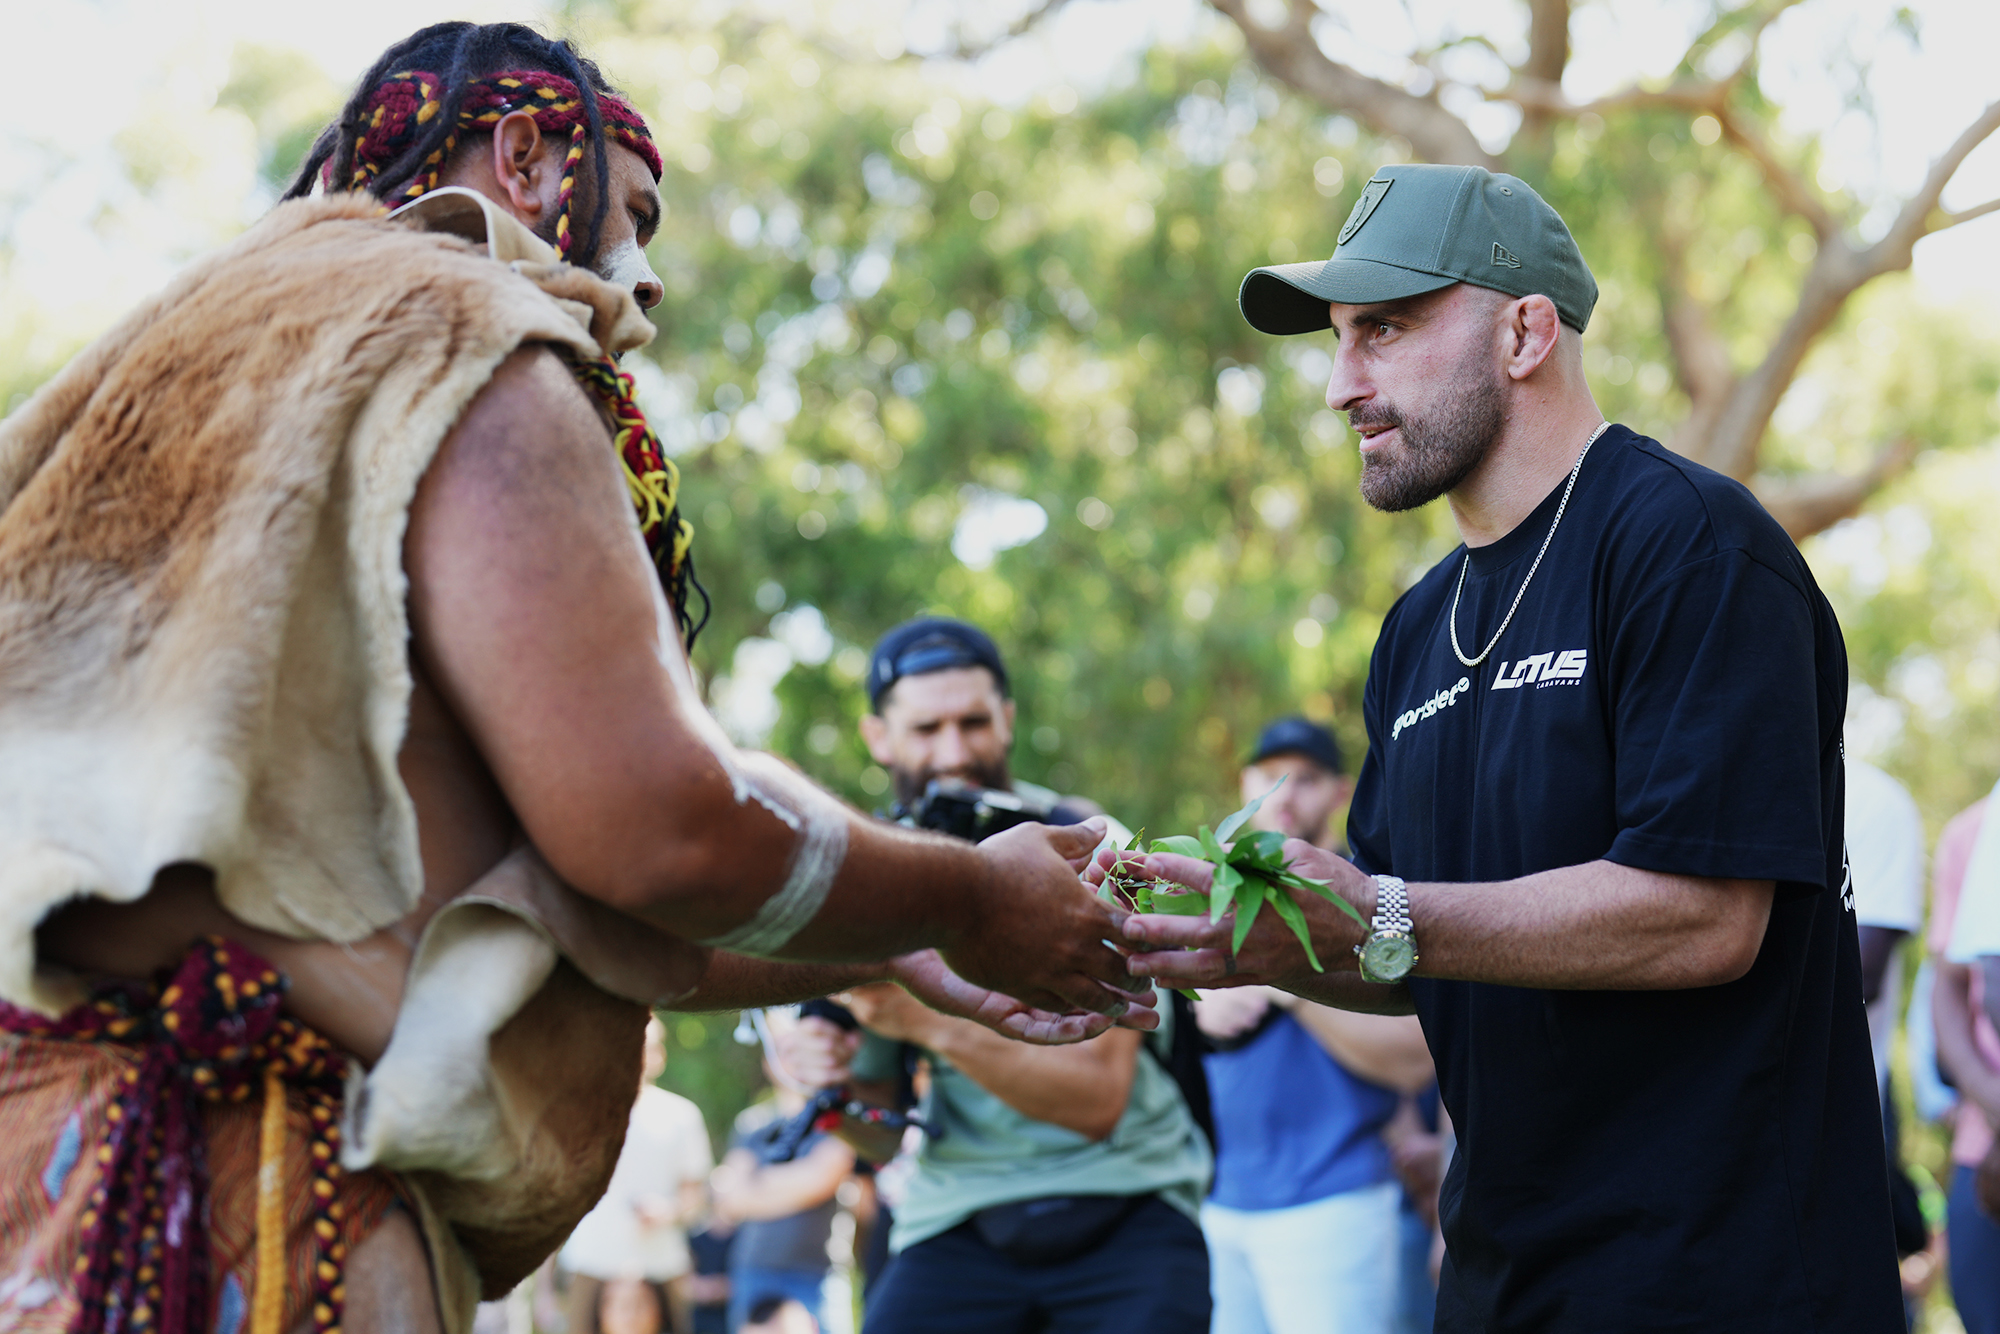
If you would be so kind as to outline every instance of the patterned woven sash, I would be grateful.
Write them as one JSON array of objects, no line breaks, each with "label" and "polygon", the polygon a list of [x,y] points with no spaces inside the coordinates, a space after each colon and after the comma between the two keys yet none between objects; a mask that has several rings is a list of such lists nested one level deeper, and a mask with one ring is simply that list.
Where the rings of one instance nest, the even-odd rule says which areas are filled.
[{"label": "patterned woven sash", "polygon": [[156,986],[119,981],[100,985],[86,1003],[53,1020],[0,1001],[0,1030],[32,1038],[118,1044],[137,1057],[125,1070],[94,1153],[99,1175],[82,1220],[84,1235],[77,1263],[78,1330],[94,1334],[207,1334],[212,1324],[206,1166],[199,1109],[204,1102],[243,1102],[258,1093],[264,1100],[258,1195],[258,1278],[250,1328],[258,1333],[279,1328],[284,1290],[282,1165],[287,1087],[304,1094],[311,1123],[315,1240],[323,1250],[314,1270],[314,1328],[329,1332],[340,1325],[345,1248],[339,1238],[339,1109],[348,1058],[325,1039],[279,1010],[287,981],[256,953],[218,936],[202,939]]}]

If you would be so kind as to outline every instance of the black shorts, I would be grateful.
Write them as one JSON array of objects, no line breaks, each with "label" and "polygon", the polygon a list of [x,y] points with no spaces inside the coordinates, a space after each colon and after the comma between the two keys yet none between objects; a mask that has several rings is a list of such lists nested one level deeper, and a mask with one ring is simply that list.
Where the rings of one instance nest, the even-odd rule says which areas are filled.
[{"label": "black shorts", "polygon": [[970,1222],[912,1246],[894,1258],[870,1295],[862,1334],[1206,1334],[1210,1323],[1209,1264],[1204,1238],[1196,1222],[1155,1196],[1146,1198],[1102,1243],[1073,1258],[1044,1265],[1023,1265],[999,1253],[979,1236]]}]

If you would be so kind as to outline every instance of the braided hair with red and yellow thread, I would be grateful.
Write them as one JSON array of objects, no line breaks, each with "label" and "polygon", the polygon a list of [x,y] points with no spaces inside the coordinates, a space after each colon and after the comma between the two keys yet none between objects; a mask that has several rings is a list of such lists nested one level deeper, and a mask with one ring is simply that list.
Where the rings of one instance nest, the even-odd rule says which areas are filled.
[{"label": "braided hair with red and yellow thread", "polygon": [[[425,155],[408,181],[388,197],[392,203],[406,203],[434,189],[462,136],[492,129],[508,114],[525,111],[545,134],[568,136],[555,211],[555,243],[561,257],[569,260],[574,236],[572,225],[578,169],[593,132],[583,87],[562,76],[536,70],[507,70],[471,81],[462,91],[456,118],[450,122],[441,141]],[[387,170],[405,162],[413,145],[431,122],[445,120],[446,96],[442,77],[434,72],[414,69],[392,73],[369,97],[365,128],[353,146],[353,164],[345,189],[370,191]],[[595,95],[602,133],[634,151],[646,164],[657,181],[663,164],[643,120],[624,100],[609,92]],[[321,167],[323,186],[333,187],[331,159]]]},{"label": "braided hair with red and yellow thread", "polygon": [[[588,150],[596,182],[609,180],[606,142],[616,142],[640,156],[657,182],[664,166],[644,120],[605,80],[598,67],[561,40],[547,38],[522,24],[435,24],[390,48],[364,77],[339,118],[322,133],[285,196],[302,198],[314,189],[365,191],[395,207],[436,189],[455,151],[468,136],[491,131],[506,114],[526,112],[545,135],[568,137],[550,238],[564,260],[586,267],[595,264],[610,193],[600,187],[587,229],[580,231],[575,216],[579,173]],[[577,380],[601,405],[608,417],[645,542],[689,648],[708,618],[707,595],[693,574],[692,530],[679,509],[679,474],[633,398],[632,380],[608,357],[569,356],[565,358]],[[704,606],[700,623],[692,619],[690,593],[701,592]]]}]

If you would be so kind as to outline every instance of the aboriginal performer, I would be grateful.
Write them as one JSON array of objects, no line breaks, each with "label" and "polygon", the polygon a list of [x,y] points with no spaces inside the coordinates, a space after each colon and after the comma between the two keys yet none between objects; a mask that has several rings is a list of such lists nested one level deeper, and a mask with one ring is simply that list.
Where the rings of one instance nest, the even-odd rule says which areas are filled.
[{"label": "aboriginal performer", "polygon": [[1100,829],[1027,826],[979,847],[867,821],[769,757],[735,751],[702,710],[686,656],[704,614],[678,482],[615,360],[652,335],[641,311],[662,296],[643,251],[660,219],[661,158],[642,119],[572,47],[515,24],[429,27],[384,53],[310,154],[286,204],[128,316],[0,426],[0,1232],[0,1324],[15,1330],[457,1330],[546,1256],[600,1193],[616,1160],[637,1079],[647,1006],[777,1003],[861,980],[895,978],[932,1002],[1022,1036],[1059,1041],[1153,1019],[1113,949],[1119,922],[1075,877]]}]

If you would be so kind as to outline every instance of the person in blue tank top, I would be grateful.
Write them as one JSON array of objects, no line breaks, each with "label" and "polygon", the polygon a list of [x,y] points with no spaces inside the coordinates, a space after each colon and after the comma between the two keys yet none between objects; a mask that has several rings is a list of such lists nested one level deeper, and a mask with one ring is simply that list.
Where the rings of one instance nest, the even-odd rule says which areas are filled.
[{"label": "person in blue tank top", "polygon": [[[1217,1143],[1215,1182],[1201,1216],[1212,1259],[1213,1334],[1391,1334],[1399,1311],[1402,1192],[1382,1133],[1406,1094],[1425,1090],[1434,1079],[1429,1054],[1414,1017],[1352,1014],[1307,1002],[1274,988],[1248,987],[1208,992],[1196,1006],[1197,1021],[1215,1049],[1205,1057]],[[1353,789],[1330,731],[1303,718],[1286,718],[1266,728],[1241,778],[1244,800],[1266,797],[1252,824],[1337,851],[1332,821]]]}]

